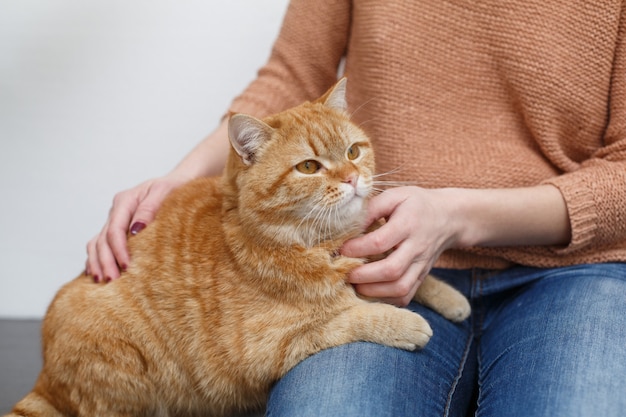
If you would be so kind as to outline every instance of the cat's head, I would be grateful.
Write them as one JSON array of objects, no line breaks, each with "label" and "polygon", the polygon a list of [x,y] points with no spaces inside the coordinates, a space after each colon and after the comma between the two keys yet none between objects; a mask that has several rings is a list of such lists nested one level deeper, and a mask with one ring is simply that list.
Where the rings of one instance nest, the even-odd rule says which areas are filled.
[{"label": "cat's head", "polygon": [[365,133],[351,122],[346,111],[346,80],[342,79],[317,101],[304,103],[296,107],[260,120],[248,115],[238,114],[231,116],[229,123],[229,135],[232,147],[231,156],[225,175],[231,189],[235,191],[237,209],[243,223],[251,227],[262,225],[264,232],[291,243],[309,246],[357,232],[362,225],[366,201],[372,189],[374,166],[373,149]]}]

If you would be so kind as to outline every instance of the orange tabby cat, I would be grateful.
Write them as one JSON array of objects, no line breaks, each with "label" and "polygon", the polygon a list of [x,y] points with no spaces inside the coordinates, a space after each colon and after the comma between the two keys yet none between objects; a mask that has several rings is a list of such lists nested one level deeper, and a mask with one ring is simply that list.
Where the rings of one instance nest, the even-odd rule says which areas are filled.
[{"label": "orange tabby cat", "polygon": [[[129,241],[133,262],[120,280],[99,285],[83,274],[62,288],[51,305],[43,323],[44,366],[32,392],[16,405],[11,416],[152,416],[193,415],[216,416],[263,407],[271,384],[306,357],[325,348],[356,341],[369,341],[409,350],[425,346],[432,333],[424,318],[408,310],[360,299],[345,279],[346,273],[364,261],[336,255],[342,242],[360,232],[366,200],[371,191],[374,162],[373,151],[365,134],[350,122],[345,112],[345,79],[341,81],[321,98],[260,121],[247,115],[232,115],[228,128],[233,150],[222,178],[198,179],[172,193],[162,206],[154,223]],[[470,309],[466,299],[450,287],[429,276],[419,290],[419,300],[456,322],[466,318]]]}]

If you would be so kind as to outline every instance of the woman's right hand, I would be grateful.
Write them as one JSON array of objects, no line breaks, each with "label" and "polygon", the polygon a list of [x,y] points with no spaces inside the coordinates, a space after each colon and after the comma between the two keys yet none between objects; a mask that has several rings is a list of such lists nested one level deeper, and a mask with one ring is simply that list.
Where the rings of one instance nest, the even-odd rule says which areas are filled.
[{"label": "woman's right hand", "polygon": [[166,176],[147,181],[115,195],[106,223],[100,233],[90,240],[87,245],[87,252],[86,273],[92,276],[95,282],[103,281],[107,282],[119,278],[121,272],[128,267],[130,260],[127,245],[128,232],[133,235],[138,233],[155,219],[156,213],[167,195],[174,189],[180,186],[188,180]]},{"label": "woman's right hand", "polygon": [[121,272],[129,266],[130,258],[127,246],[127,236],[137,234],[152,221],[165,198],[174,189],[195,178],[219,175],[223,170],[230,147],[228,139],[228,118],[225,117],[215,131],[198,144],[181,162],[175,169],[165,176],[147,181],[116,195],[106,223],[100,233],[90,240],[87,245],[88,258],[85,272],[93,277],[96,282],[103,281],[107,282],[119,278]]}]

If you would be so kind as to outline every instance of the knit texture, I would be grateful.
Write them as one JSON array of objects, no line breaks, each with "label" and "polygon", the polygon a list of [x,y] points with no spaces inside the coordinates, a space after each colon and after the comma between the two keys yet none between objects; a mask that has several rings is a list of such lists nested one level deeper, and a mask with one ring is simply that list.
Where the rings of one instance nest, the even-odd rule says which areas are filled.
[{"label": "knit texture", "polygon": [[474,248],[446,251],[437,263],[439,267],[466,268],[471,267],[502,268],[515,263],[543,267],[626,260],[626,27],[624,5],[621,1],[587,1],[547,2],[543,0],[482,1],[452,0],[397,1],[393,0],[293,0],[288,8],[282,28],[268,62],[259,72],[258,77],[232,105],[230,110],[264,116],[321,95],[337,78],[337,69],[345,55],[345,72],[348,78],[348,100],[353,117],[374,140],[378,172],[394,172],[385,179],[409,182],[424,187],[508,188],[550,184],[559,188],[566,201],[572,228],[572,240],[567,247]]}]

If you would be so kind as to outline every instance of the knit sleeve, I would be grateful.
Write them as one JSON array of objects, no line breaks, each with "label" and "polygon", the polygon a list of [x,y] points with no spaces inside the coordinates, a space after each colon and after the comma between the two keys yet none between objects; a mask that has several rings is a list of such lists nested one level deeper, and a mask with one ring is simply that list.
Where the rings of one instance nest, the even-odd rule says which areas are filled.
[{"label": "knit sleeve", "polygon": [[347,0],[292,0],[288,7],[279,36],[275,43],[269,60],[259,71],[257,77],[240,96],[232,102],[230,112],[242,112],[262,117],[285,109],[320,96],[336,81],[338,66],[345,53],[349,36],[351,2]]},{"label": "knit sleeve", "polygon": [[614,58],[609,100],[609,118],[603,139],[603,146],[595,151],[591,158],[581,163],[578,169],[544,182],[556,186],[561,192],[567,204],[572,230],[572,238],[569,246],[557,252],[563,255],[570,254],[579,250],[594,247],[607,247],[626,240],[626,20],[625,11],[622,10],[618,35]]}]

